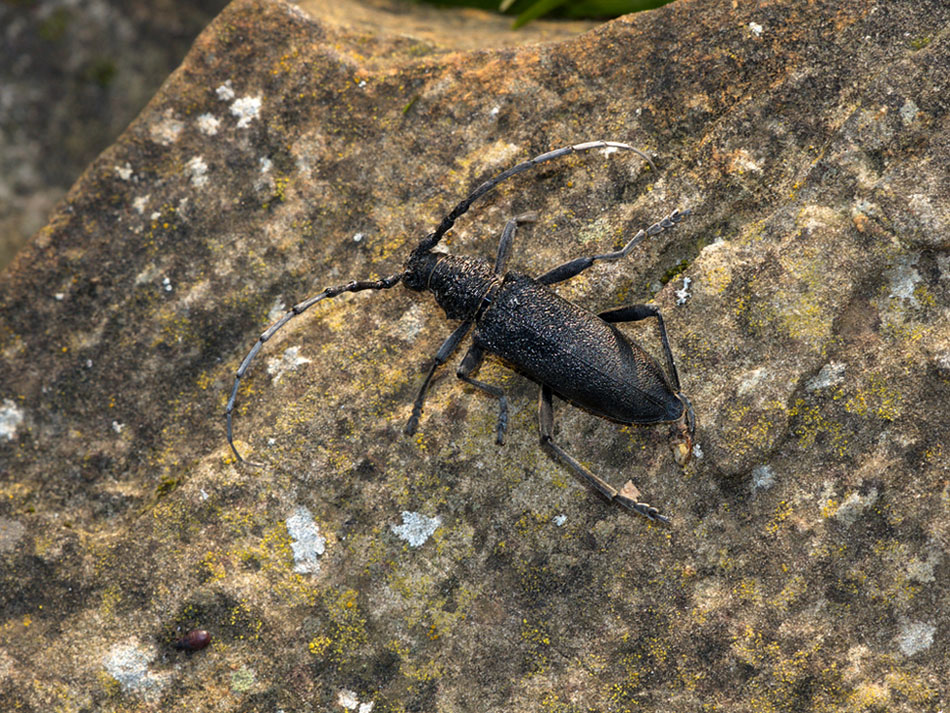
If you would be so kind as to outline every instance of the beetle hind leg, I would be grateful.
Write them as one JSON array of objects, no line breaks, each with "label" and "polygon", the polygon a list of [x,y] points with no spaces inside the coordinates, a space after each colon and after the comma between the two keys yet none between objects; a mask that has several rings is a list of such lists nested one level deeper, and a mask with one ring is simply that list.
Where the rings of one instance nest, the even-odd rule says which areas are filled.
[{"label": "beetle hind leg", "polygon": [[458,378],[486,392],[499,400],[499,415],[496,430],[496,441],[497,445],[503,445],[508,421],[508,412],[507,399],[504,391],[500,388],[472,378],[471,374],[477,371],[484,358],[484,350],[477,345],[473,344],[464,357],[458,368],[457,373]]},{"label": "beetle hind leg", "polygon": [[635,322],[653,317],[657,320],[667,371],[674,391],[678,393],[680,389],[678,375],[662,315],[657,307],[653,305],[638,304],[625,306],[601,312],[598,317],[609,323]]},{"label": "beetle hind leg", "polygon": [[541,444],[549,449],[555,458],[568,465],[583,480],[609,500],[636,512],[653,521],[669,523],[669,519],[660,513],[658,509],[637,499],[640,495],[630,481],[619,491],[604,480],[589,470],[553,441],[553,393],[549,386],[542,386],[539,402],[539,424]]}]

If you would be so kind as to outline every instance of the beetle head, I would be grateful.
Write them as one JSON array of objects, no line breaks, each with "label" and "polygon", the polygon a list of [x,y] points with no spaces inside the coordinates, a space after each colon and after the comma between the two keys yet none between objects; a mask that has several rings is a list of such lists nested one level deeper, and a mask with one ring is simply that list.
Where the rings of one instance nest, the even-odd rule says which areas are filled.
[{"label": "beetle head", "polygon": [[685,467],[692,457],[693,439],[696,423],[693,409],[687,397],[680,393],[676,395],[683,404],[684,408],[681,417],[672,423],[670,430],[670,446],[675,460],[680,466]]}]

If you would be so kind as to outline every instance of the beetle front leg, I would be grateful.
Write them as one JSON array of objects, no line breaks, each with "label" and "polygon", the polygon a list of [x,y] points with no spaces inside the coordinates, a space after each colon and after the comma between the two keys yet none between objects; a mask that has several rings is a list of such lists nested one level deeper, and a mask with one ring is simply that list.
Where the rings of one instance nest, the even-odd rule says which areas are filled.
[{"label": "beetle front leg", "polygon": [[513,239],[518,225],[524,223],[537,222],[537,212],[528,212],[511,219],[507,222],[502,234],[497,252],[494,268],[494,274],[501,275],[504,273],[511,250]]},{"label": "beetle front leg", "polygon": [[508,418],[507,398],[503,390],[497,387],[475,379],[469,376],[478,369],[484,358],[484,350],[480,347],[473,344],[458,367],[457,374],[458,378],[482,390],[499,399],[499,416],[497,424],[497,432],[496,441],[497,445],[503,445]]},{"label": "beetle front leg", "polygon": [[541,444],[547,447],[559,459],[571,467],[575,473],[609,500],[635,511],[653,521],[669,523],[669,518],[659,513],[658,509],[646,503],[640,502],[636,499],[636,489],[629,485],[625,486],[623,491],[619,491],[601,478],[594,474],[553,441],[553,393],[549,386],[542,385],[539,402],[539,424]]},{"label": "beetle front leg", "polygon": [[413,411],[405,429],[407,436],[415,433],[421,414],[425,398],[432,379],[438,367],[445,363],[474,324],[471,320],[466,320],[445,340],[438,351],[431,367],[419,391],[413,406]]}]

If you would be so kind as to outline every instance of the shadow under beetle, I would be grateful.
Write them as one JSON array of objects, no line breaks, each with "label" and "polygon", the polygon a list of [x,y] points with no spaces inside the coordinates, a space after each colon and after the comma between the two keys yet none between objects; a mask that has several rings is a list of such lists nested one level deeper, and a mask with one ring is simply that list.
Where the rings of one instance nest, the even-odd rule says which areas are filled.
[{"label": "shadow under beetle", "polygon": [[[296,305],[265,330],[239,366],[226,408],[227,440],[238,461],[244,461],[233,443],[232,416],[240,382],[260,348],[285,324],[320,301],[347,292],[388,289],[401,282],[412,291],[430,291],[449,319],[462,321],[440,347],[420,389],[405,433],[415,433],[431,379],[474,326],[473,342],[457,369],[457,377],[498,399],[497,444],[503,444],[508,419],[507,400],[502,389],[472,378],[489,352],[540,385],[539,422],[541,445],[607,498],[650,519],[669,522],[655,507],[638,500],[639,494],[630,481],[619,491],[589,470],[553,441],[553,394],[597,415],[624,424],[670,424],[670,444],[675,460],[684,467],[691,458],[695,419],[689,400],[681,393],[677,372],[661,314],[654,305],[629,305],[595,314],[563,299],[547,287],[576,276],[600,260],[617,260],[627,256],[641,240],[677,225],[690,211],[676,211],[632,237],[621,250],[571,260],[535,278],[505,270],[517,224],[534,220],[532,213],[509,220],[504,228],[494,263],[484,259],[432,251],[447,232],[478,198],[509,178],[542,163],[593,149],[628,150],[637,153],[655,169],[648,156],[631,146],[611,141],[594,141],[553,150],[519,164],[481,184],[441,220],[435,231],[426,236],[411,253],[403,271],[379,280],[355,281],[330,288]],[[657,320],[667,370],[613,325],[617,323],[637,321],[652,317]]]}]

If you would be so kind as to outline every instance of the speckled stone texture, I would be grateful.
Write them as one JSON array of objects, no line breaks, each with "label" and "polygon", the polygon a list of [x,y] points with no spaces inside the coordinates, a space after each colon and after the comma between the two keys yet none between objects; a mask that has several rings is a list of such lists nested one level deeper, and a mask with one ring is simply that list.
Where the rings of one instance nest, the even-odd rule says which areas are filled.
[{"label": "speckled stone texture", "polygon": [[[554,44],[455,52],[409,36],[347,28],[280,1],[238,0],[214,21],[140,117],[94,162],[0,282],[0,709],[14,711],[885,711],[934,712],[947,708],[950,334],[949,10],[945,2],[684,0]],[[694,211],[689,220],[645,242],[620,264],[598,264],[557,291],[594,311],[652,299],[663,311],[683,385],[699,417],[697,457],[681,472],[666,447],[666,428],[625,428],[556,402],[556,437],[576,457],[619,488],[628,478],[673,520],[666,529],[605,503],[538,447],[537,387],[490,359],[477,377],[506,389],[512,407],[508,443],[493,444],[498,403],[454,378],[455,356],[435,383],[415,438],[401,434],[427,363],[453,328],[428,297],[397,288],[330,299],[290,323],[261,352],[243,383],[234,424],[239,446],[264,468],[237,467],[225,443],[223,414],[234,372],[270,318],[324,286],[394,274],[414,246],[473,185],[506,167],[550,148],[600,138],[625,141],[652,153],[657,172],[630,155],[591,153],[520,175],[474,205],[449,236],[449,251],[492,258],[506,218],[534,210],[540,219],[519,229],[510,267],[535,275],[574,257],[618,249],[632,233],[680,207]],[[190,654],[173,646],[192,628],[211,632],[212,645]],[[646,322],[621,327],[658,357],[657,332]]]},{"label": "speckled stone texture", "polygon": [[31,235],[44,226],[52,209],[92,159],[116,139],[183,57],[197,34],[226,4],[226,0],[6,0],[0,3],[0,269],[4,268]]}]

